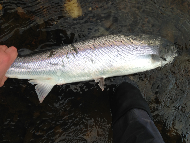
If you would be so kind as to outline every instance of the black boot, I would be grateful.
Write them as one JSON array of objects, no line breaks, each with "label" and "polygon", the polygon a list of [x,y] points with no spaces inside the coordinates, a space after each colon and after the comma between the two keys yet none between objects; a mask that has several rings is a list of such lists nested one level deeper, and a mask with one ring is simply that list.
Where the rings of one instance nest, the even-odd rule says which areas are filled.
[{"label": "black boot", "polygon": [[163,140],[159,132],[154,124],[152,120],[154,118],[152,118],[148,104],[142,96],[139,89],[131,84],[126,82],[124,82],[118,87],[114,96],[112,97],[111,102],[112,122],[113,128],[114,142],[117,143],[163,143]]},{"label": "black boot", "polygon": [[112,120],[113,124],[124,114],[128,111],[135,108],[141,109],[146,111],[150,117],[152,120],[152,118],[149,107],[146,101],[142,96],[139,89],[131,84],[127,82],[122,82],[124,83],[120,84],[116,91],[115,95],[112,97],[111,102]]}]

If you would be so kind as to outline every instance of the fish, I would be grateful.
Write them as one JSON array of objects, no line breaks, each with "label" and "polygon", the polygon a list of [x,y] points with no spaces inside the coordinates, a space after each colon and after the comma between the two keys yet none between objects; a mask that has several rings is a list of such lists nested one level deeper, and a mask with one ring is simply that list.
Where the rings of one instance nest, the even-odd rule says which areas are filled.
[{"label": "fish", "polygon": [[52,89],[56,85],[68,84],[69,83],[93,80],[100,83],[98,84],[103,91],[104,87],[104,79],[110,77],[127,75],[142,72],[160,67],[162,67],[167,64],[171,63],[177,55],[176,49],[174,44],[163,38],[159,36],[147,35],[143,34],[135,35],[124,35],[118,34],[116,35],[109,35],[91,39],[84,41],[78,42],[57,48],[30,54],[23,56],[18,56],[6,73],[6,77],[11,78],[24,79],[28,79],[31,84],[35,85],[35,89],[39,99],[39,102],[42,103],[44,99]]}]

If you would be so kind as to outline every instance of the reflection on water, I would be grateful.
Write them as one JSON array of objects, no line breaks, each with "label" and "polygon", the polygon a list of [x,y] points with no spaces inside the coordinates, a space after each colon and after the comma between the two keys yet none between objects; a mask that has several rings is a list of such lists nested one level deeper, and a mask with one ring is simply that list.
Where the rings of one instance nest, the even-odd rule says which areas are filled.
[{"label": "reflection on water", "polygon": [[[146,0],[94,0],[69,0],[65,1],[59,0],[26,0],[14,1],[4,0],[0,5],[0,43],[9,46],[15,45],[19,50],[25,48],[33,51],[56,46],[60,46],[88,39],[99,36],[111,34],[139,33],[159,35],[176,44],[180,51],[181,55],[177,57],[173,63],[163,68],[159,68],[146,72],[128,76],[138,84],[141,91],[149,103],[155,122],[163,137],[166,143],[177,142],[188,142],[189,138],[189,103],[189,55],[185,52],[189,47],[190,25],[189,8],[190,4],[188,1],[168,0],[154,0],[150,1]],[[109,107],[109,95],[113,94],[117,85],[126,80],[126,76],[120,77],[108,78],[106,81],[106,90],[102,92],[94,81],[69,84],[61,86],[56,86],[46,98],[42,104],[39,103],[33,86],[25,80],[9,79],[4,86],[0,90],[0,128],[0,140],[6,142],[73,142],[100,142],[98,143],[112,142],[111,115]],[[181,136],[186,140],[182,141]]]}]

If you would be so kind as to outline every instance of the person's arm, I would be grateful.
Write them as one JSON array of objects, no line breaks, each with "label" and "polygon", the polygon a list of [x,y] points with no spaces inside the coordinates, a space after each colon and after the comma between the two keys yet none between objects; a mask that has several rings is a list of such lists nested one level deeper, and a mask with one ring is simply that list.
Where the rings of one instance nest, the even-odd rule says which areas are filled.
[{"label": "person's arm", "polygon": [[0,87],[2,87],[7,78],[5,75],[7,71],[16,58],[18,54],[17,51],[17,49],[13,46],[12,46],[8,48],[8,47],[4,45],[0,45]]}]

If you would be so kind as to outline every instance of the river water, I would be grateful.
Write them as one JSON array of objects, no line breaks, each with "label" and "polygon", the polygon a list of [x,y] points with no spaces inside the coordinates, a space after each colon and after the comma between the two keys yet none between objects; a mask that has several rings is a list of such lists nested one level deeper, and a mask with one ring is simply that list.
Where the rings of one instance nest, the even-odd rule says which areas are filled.
[{"label": "river water", "polygon": [[2,0],[0,4],[0,45],[15,46],[21,54],[37,50],[70,44],[79,41],[84,41],[96,37],[112,34],[140,33],[161,36],[169,41],[175,43],[181,54],[176,58],[172,64],[146,72],[126,76],[109,78],[105,80],[106,84],[106,88],[103,92],[94,81],[81,82],[63,85],[54,87],[50,93],[40,105],[33,85],[29,84],[26,80],[8,79],[5,84],[0,90],[0,141],[4,143],[12,142],[41,142],[74,143],[112,143],[111,113],[109,103],[109,97],[115,90],[118,85],[129,78],[137,83],[143,95],[149,104],[156,125],[166,143],[173,143],[188,142],[190,138],[188,135],[190,130],[189,124],[190,102],[189,84],[190,74],[190,57],[188,52],[190,36],[190,1],[168,0],[65,0],[18,0]]}]

